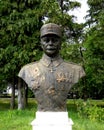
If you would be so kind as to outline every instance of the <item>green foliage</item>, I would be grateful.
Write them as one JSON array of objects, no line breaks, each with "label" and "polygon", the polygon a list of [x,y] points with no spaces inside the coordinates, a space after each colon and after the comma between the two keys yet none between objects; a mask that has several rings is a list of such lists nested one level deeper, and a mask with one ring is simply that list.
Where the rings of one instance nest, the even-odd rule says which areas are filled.
[{"label": "green foliage", "polygon": [[102,0],[88,0],[87,2],[89,7],[88,14],[86,17],[87,17],[87,23],[90,25],[96,24],[96,25],[100,23],[102,21],[103,23],[104,17],[104,1]]},{"label": "green foliage", "polygon": [[[81,89],[84,90],[82,89],[86,90],[84,91],[87,95],[87,97],[94,98],[100,98],[98,99],[104,98],[104,87],[103,87],[104,82],[103,78],[104,79],[104,45],[104,28],[103,30],[104,24],[104,10],[103,5],[104,7],[104,1],[102,0],[88,0],[88,4],[89,8],[87,18],[86,25],[89,25],[87,26],[86,27],[86,33],[84,41],[83,40],[84,48],[87,50],[83,53],[84,59],[84,66],[86,74],[85,84],[84,88]],[[81,81],[81,85],[83,82],[84,81]]]},{"label": "green foliage", "polygon": [[[80,7],[80,3],[71,1],[65,0],[61,3],[55,0],[24,0],[26,1],[20,0],[17,1],[13,0],[6,0],[4,1],[0,1],[0,18],[1,16],[0,23],[0,84],[2,84],[2,82],[5,78],[5,81],[10,82],[15,78],[16,78],[19,71],[22,66],[30,62],[33,62],[39,60],[42,54],[42,51],[40,45],[40,29],[44,21],[45,22],[54,22],[63,26],[64,28],[65,35],[62,40],[62,41],[66,41],[66,38],[73,42],[75,43],[81,36],[83,25],[78,24],[73,20],[74,16],[70,16],[68,13],[69,10]],[[68,59],[70,58],[65,58]]]},{"label": "green foliage", "polygon": [[104,112],[104,108],[99,107],[95,104],[93,104],[89,101],[91,100],[84,101],[82,100],[78,100],[76,103],[77,107],[77,112],[78,110],[79,117],[84,118],[82,117],[90,119],[92,121],[98,120],[99,121],[104,122],[104,114],[103,114]]},{"label": "green foliage", "polygon": [[41,9],[44,13],[43,20],[45,17],[45,23],[50,22],[54,22],[62,26],[62,29],[64,33],[63,34],[63,41],[67,41],[67,39],[69,40],[70,38],[70,42],[68,43],[72,42],[70,43],[74,42],[75,44],[77,40],[81,38],[81,35],[83,31],[82,32],[83,26],[83,24],[79,24],[75,22],[77,21],[74,21],[75,16],[73,15],[69,15],[69,13],[67,13],[71,10],[75,10],[74,9],[79,7],[81,6],[79,2],[70,1],[66,0],[60,2],[56,2],[59,0],[55,1],[57,0],[43,0],[41,5]]},{"label": "green foliage", "polygon": [[0,80],[4,79],[9,81],[10,82],[15,75],[15,78],[17,74],[22,66],[27,63],[35,61],[40,58],[41,54],[41,49],[39,43],[39,30],[42,24],[41,18],[42,16],[42,14],[38,13],[39,11],[38,6],[39,8],[39,4],[40,4],[38,0],[37,1],[33,0],[25,2],[23,1],[10,1],[6,0],[4,3],[4,1],[0,1],[0,13],[1,17],[0,22],[0,38],[1,36],[0,43],[0,74],[2,74],[2,76],[0,76]]},{"label": "green foliage", "polygon": [[81,44],[76,43],[78,44],[69,44],[63,43],[62,46],[61,50],[61,54],[63,58],[64,59],[68,61],[73,62],[79,64],[83,64],[83,57],[81,55],[80,51],[80,47],[84,46]]},{"label": "green foliage", "polygon": [[90,33],[86,39],[85,44],[84,42],[84,46],[86,49],[85,54],[84,52],[85,63],[86,77],[86,83],[89,88],[89,93],[90,91],[91,95],[95,95],[93,94],[96,93],[95,97],[96,96],[100,98],[102,97],[103,99],[104,92],[103,94],[104,90],[104,86],[103,88],[104,80],[103,81],[104,77],[104,54],[103,56],[104,52],[104,39],[103,37],[104,33],[102,29],[98,29],[100,30],[94,30],[94,31],[92,30],[88,33]]},{"label": "green foliage", "polygon": [[32,90],[28,89],[28,98],[34,98],[34,92],[33,94]]}]

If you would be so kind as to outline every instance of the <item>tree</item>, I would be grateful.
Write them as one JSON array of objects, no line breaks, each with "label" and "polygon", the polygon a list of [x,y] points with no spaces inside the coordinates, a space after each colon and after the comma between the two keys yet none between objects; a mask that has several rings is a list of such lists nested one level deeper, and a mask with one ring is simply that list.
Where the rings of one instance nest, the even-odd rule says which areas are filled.
[{"label": "tree", "polygon": [[[0,80],[4,80],[4,79],[8,82],[9,82],[13,83],[14,79],[18,78],[17,77],[17,75],[21,67],[22,66],[27,63],[31,61],[35,61],[40,58],[41,53],[41,49],[39,43],[39,30],[42,24],[41,17],[42,19],[42,14],[38,12],[40,12],[39,8],[40,3],[38,0],[24,1],[7,0],[4,2],[5,1],[0,1],[0,13],[1,17],[0,22],[0,38],[1,36],[0,43],[0,74],[3,74],[1,75],[0,76]],[[18,83],[16,82],[14,83],[16,84]],[[15,86],[13,85],[12,85],[13,87]]]},{"label": "tree", "polygon": [[85,60],[85,67],[87,76],[86,77],[86,87],[88,94],[89,92],[91,97],[92,95],[92,98],[104,98],[104,86],[103,88],[104,80],[104,47],[104,27],[103,29],[104,23],[104,10],[103,5],[104,7],[104,1],[102,0],[96,0],[98,1],[92,0],[88,0],[88,2],[89,8],[90,6],[88,17],[89,15],[89,19],[86,23],[86,25],[90,25],[90,29],[88,30],[86,34],[86,38],[84,42],[84,47],[85,45],[86,50],[84,54]]},{"label": "tree", "polygon": [[54,22],[62,26],[64,34],[63,32],[64,35],[65,33],[63,41],[64,40],[68,39],[68,42],[74,43],[78,42],[78,38],[80,40],[82,32],[83,26],[83,24],[80,24],[76,23],[75,19],[74,21],[75,17],[76,16],[70,15],[69,16],[69,11],[71,10],[75,10],[73,9],[80,7],[81,5],[80,3],[75,1],[75,2],[67,0],[43,0],[42,3],[41,11],[42,9],[44,13],[43,20],[45,17],[45,21],[46,23],[49,22]]},{"label": "tree", "polygon": [[99,20],[101,20],[104,12],[103,13],[104,7],[104,1],[102,0],[88,0],[87,2],[89,7],[88,13],[87,17],[86,15],[87,21],[86,19],[87,23],[89,26],[99,24]]},{"label": "tree", "polygon": [[[78,7],[80,7],[80,5],[78,2],[74,2],[66,0],[62,0],[58,3],[59,2],[55,0],[49,1],[51,0],[16,0],[18,1],[12,0],[6,0],[4,1],[0,1],[0,17],[1,15],[0,24],[0,74],[0,78],[1,82],[5,80],[6,82],[10,82],[15,84],[11,86],[15,87],[14,85],[17,84],[18,79],[17,78],[18,73],[21,67],[25,64],[36,61],[41,57],[42,53],[41,48],[39,42],[40,27],[42,26],[43,22],[54,22],[63,26],[64,27],[63,34],[65,34],[63,38],[64,44],[66,40],[67,37],[68,41],[66,42],[74,42],[74,43],[78,42],[81,38],[82,31],[83,25],[77,24],[74,20],[74,16],[69,16],[68,11]],[[14,88],[13,90],[13,94],[12,98],[14,98]],[[63,56],[65,54],[64,50],[63,52]],[[14,106],[13,103],[12,106]]]}]

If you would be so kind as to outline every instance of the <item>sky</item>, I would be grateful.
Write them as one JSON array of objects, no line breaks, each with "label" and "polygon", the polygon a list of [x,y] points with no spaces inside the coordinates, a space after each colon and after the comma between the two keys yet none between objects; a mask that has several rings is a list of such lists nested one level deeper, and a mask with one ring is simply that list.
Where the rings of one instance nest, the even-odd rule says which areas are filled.
[{"label": "sky", "polygon": [[[87,0],[76,0],[78,2],[82,3],[81,4],[81,8],[74,9],[74,11],[70,13],[76,16],[77,17],[76,22],[80,23],[84,23],[85,21],[84,17],[86,16],[87,12],[86,12],[88,9]],[[76,1],[74,0],[72,0],[74,1]]]}]

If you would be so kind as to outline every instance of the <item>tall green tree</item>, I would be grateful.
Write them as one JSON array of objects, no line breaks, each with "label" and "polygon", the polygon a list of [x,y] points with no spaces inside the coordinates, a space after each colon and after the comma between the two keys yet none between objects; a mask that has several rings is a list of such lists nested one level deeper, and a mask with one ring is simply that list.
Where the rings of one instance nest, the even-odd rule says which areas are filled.
[{"label": "tall green tree", "polygon": [[[0,1],[0,13],[1,17],[0,22],[0,64],[0,80],[1,82],[5,80],[7,82],[11,82],[13,87],[13,89],[15,84],[17,84],[17,75],[21,67],[25,64],[29,62],[35,61],[40,58],[39,57],[41,54],[41,50],[39,42],[39,31],[42,24],[42,13],[40,13],[40,9],[39,6],[41,1],[36,0],[26,1],[18,0],[20,1],[11,0],[8,0],[4,1]],[[14,88],[13,91],[13,98],[11,99],[14,99]],[[13,105],[12,105],[13,107],[15,106]]]},{"label": "tall green tree", "polygon": [[103,5],[104,7],[104,1],[102,0],[88,0],[88,4],[90,8],[88,12],[89,12],[87,18],[89,18],[86,23],[91,28],[89,28],[87,33],[86,34],[86,38],[84,43],[86,50],[84,55],[85,59],[85,67],[87,76],[86,77],[86,85],[87,89],[90,94],[90,96],[97,98],[104,98],[104,21],[104,10]]}]

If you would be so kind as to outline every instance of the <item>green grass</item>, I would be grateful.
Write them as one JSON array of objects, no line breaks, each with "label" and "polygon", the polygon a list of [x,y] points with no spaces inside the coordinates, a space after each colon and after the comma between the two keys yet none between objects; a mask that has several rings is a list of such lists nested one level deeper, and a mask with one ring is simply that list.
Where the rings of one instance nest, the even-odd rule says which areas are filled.
[{"label": "green grass", "polygon": [[24,110],[20,110],[14,109],[16,110],[10,110],[9,108],[10,106],[9,101],[10,103],[10,99],[0,99],[0,130],[32,130],[32,128],[31,124],[30,124],[35,117],[36,108],[36,104],[35,100],[29,100],[28,108]]},{"label": "green grass", "polygon": [[0,129],[3,130],[31,130],[31,126],[30,123],[33,119],[34,116],[32,115],[34,115],[32,111],[25,110],[23,111],[14,110],[12,111],[7,110],[7,111],[0,112]]},{"label": "green grass", "polygon": [[[73,130],[104,130],[104,122],[100,122],[96,120],[94,121],[92,121],[90,120],[85,117],[79,117],[76,109],[76,105],[75,104],[77,103],[74,103],[78,101],[76,100],[68,100],[67,103],[69,117],[73,120],[74,124],[73,126]],[[90,101],[93,105],[96,104],[98,106],[103,106],[104,108],[104,101],[100,100],[90,100]]]},{"label": "green grass", "polygon": [[79,117],[78,114],[73,111],[69,111],[69,117],[73,120],[74,124],[73,126],[73,130],[104,130],[104,123],[102,122],[96,121],[92,121],[88,119]]},{"label": "green grass", "polygon": [[[13,110],[9,110],[9,108],[10,104],[9,106],[10,99],[0,99],[0,130],[32,130],[32,126],[30,124],[35,117],[36,107],[36,103],[34,99],[29,99],[29,103],[27,108],[24,110],[16,110],[18,109]],[[67,105],[68,103],[68,111],[69,117],[73,120],[74,124],[73,126],[73,130],[104,130],[104,124],[103,122],[95,121],[91,121],[85,118],[83,118],[79,117],[77,111],[76,112],[75,102],[74,104],[73,100],[68,100]],[[99,101],[91,101],[94,102],[98,102],[99,105]]]}]

